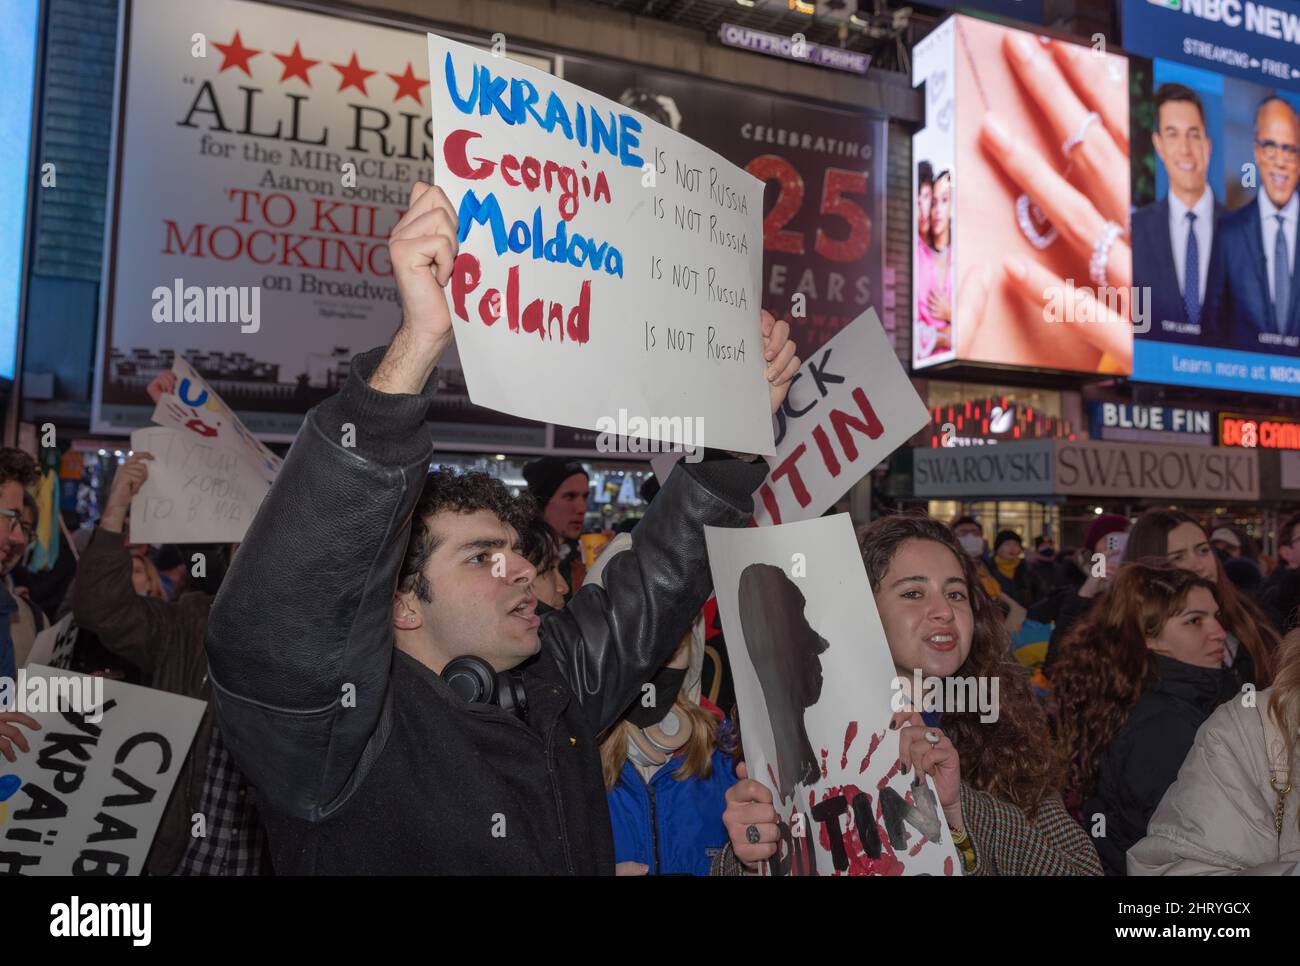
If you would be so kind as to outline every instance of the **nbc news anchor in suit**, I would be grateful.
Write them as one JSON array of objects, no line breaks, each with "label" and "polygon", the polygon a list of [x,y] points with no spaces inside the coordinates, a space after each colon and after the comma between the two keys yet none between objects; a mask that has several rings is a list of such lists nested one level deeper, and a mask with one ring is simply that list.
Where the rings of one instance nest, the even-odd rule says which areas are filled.
[{"label": "nbc news anchor in suit", "polygon": [[1201,342],[1203,312],[1216,226],[1227,210],[1217,202],[1206,180],[1212,147],[1206,126],[1203,105],[1194,90],[1177,83],[1165,83],[1155,92],[1156,127],[1151,140],[1170,182],[1167,196],[1134,212],[1131,222],[1134,284],[1151,292],[1151,338],[1176,342]]},{"label": "nbc news anchor in suit", "polygon": [[1224,216],[1218,227],[1218,239],[1212,259],[1206,310],[1214,331],[1213,340],[1224,346],[1255,352],[1295,352],[1300,346],[1300,282],[1295,273],[1297,228],[1300,217],[1300,199],[1295,191],[1300,180],[1300,119],[1290,105],[1276,96],[1264,100],[1256,111],[1254,155],[1259,186],[1255,200]]}]

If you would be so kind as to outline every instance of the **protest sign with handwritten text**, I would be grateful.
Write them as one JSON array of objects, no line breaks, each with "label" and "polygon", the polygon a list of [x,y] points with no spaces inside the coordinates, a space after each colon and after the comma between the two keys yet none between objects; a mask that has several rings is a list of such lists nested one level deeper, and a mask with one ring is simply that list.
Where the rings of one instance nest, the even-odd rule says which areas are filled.
[{"label": "protest sign with handwritten text", "polygon": [[132,541],[142,543],[225,543],[241,541],[270,487],[258,468],[237,447],[222,444],[184,430],[161,426],[136,430],[131,437],[133,450],[148,452],[155,458],[148,463],[149,476],[131,503],[130,534]]},{"label": "protest sign with handwritten text", "polygon": [[[156,830],[203,713],[205,702],[102,677],[95,682],[102,700],[96,707],[32,712],[42,729],[29,733],[30,751],[18,751],[14,764],[0,760],[0,875],[140,875]],[[44,678],[47,694],[56,690],[50,681],[88,678],[31,664],[25,670],[26,679]]]},{"label": "protest sign with handwritten text", "polygon": [[449,288],[457,348],[473,403],[500,411],[590,430],[624,412],[651,434],[670,417],[704,417],[708,446],[771,455],[773,447],[759,318],[761,283],[763,184],[722,157],[627,107],[534,69],[430,34],[431,107],[438,182],[458,212],[460,249]]},{"label": "protest sign with handwritten text", "polygon": [[929,412],[910,382],[874,309],[867,310],[808,358],[792,382],[786,399],[776,415],[776,456],[768,461],[773,470],[755,495],[755,520],[760,525],[796,521],[819,516],[864,476],[929,422]]},{"label": "protest sign with handwritten text", "polygon": [[211,441],[221,448],[240,452],[245,460],[268,484],[273,481],[283,461],[252,435],[219,395],[183,357],[176,355],[172,369],[177,378],[176,392],[163,394],[156,406],[152,417],[155,423],[187,432],[199,438]]}]

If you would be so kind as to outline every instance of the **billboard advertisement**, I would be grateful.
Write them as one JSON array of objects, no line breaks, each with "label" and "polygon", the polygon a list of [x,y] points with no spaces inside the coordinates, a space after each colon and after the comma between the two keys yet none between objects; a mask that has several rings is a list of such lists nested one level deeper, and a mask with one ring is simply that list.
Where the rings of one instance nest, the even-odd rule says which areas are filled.
[{"label": "billboard advertisement", "polygon": [[564,79],[632,108],[706,146],[768,184],[764,195],[762,307],[789,321],[802,358],[807,358],[871,306],[882,315],[887,121],[866,115],[814,105],[802,100],[754,92],[659,71],[565,57],[562,68]]},{"label": "billboard advertisement", "polygon": [[1135,343],[1134,378],[1154,382],[1283,395],[1300,395],[1300,281],[1296,275],[1297,224],[1300,220],[1300,12],[1293,8],[1233,0],[1126,1],[1123,5],[1124,41],[1130,51],[1153,59],[1135,59],[1132,240],[1134,284],[1149,292],[1151,327]]},{"label": "billboard advertisement", "polygon": [[960,15],[949,18],[915,46],[912,84],[925,90],[926,123],[913,140],[913,367],[920,369],[950,363],[968,363],[1127,376],[1132,370],[1134,299],[1129,234],[1129,79],[1127,58],[1102,50]]},{"label": "billboard advertisement", "polygon": [[[180,4],[164,0],[123,2],[111,215],[108,227],[93,430],[119,434],[147,423],[152,406],[144,387],[179,356],[191,363],[257,434],[268,440],[290,440],[308,409],[336,391],[346,379],[352,355],[389,341],[400,314],[386,238],[404,211],[413,182],[435,178],[426,34],[243,0]],[[438,444],[474,448],[545,447],[546,425],[472,406],[459,360],[449,351],[438,365],[439,388],[431,414]],[[507,55],[547,70],[551,62],[506,49]]]}]

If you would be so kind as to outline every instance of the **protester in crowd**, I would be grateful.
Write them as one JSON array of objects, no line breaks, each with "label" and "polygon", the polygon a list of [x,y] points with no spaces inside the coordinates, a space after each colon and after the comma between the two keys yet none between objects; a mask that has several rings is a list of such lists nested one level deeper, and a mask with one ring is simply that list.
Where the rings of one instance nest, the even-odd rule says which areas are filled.
[{"label": "protester in crowd", "polygon": [[[716,708],[702,706],[701,682],[705,645],[705,624],[697,618],[671,658],[636,695],[620,721],[611,728],[601,742],[602,768],[613,830],[616,875],[665,874],[707,875],[728,840],[722,820],[726,791],[736,780],[732,756],[734,735]],[[618,536],[605,549],[587,575],[587,582],[603,586],[603,571],[613,557],[633,544],[630,536]]]},{"label": "protester in crowd", "polygon": [[[4,573],[0,586],[0,677],[16,681],[18,669],[26,664],[35,636],[48,623],[45,616],[12,581],[12,572],[22,559],[35,531],[37,517],[35,501],[26,490],[37,478],[35,462],[26,452],[4,446],[0,451],[0,569]],[[0,708],[0,755],[10,762],[16,761],[18,751],[29,752],[30,746],[22,728],[38,731],[42,726],[26,713]]]},{"label": "protester in crowd", "polygon": [[[1220,557],[1220,563],[1225,576],[1239,592],[1254,601],[1263,584],[1263,575],[1258,564],[1242,553],[1236,556]],[[1261,612],[1267,617],[1267,612],[1261,608]]]},{"label": "protester in crowd", "polygon": [[181,548],[174,544],[168,544],[159,548],[151,563],[159,577],[162,590],[167,600],[176,600],[187,588],[188,567]]},{"label": "protester in crowd", "polygon": [[960,516],[951,525],[951,529],[965,553],[977,562],[976,573],[983,587],[990,596],[996,599],[1002,592],[1000,584],[989,569],[982,565],[987,553],[987,545],[984,537],[982,524],[973,516]]},{"label": "protester in crowd", "polygon": [[1044,533],[1035,538],[1032,558],[1029,562],[1032,575],[1041,591],[1041,599],[1056,588],[1061,579],[1061,562],[1058,558],[1054,538]]},{"label": "protester in crowd", "polygon": [[1245,683],[1264,688],[1271,682],[1273,657],[1280,642],[1276,630],[1254,601],[1240,592],[1226,576],[1221,562],[1210,546],[1204,531],[1192,517],[1181,511],[1155,508],[1142,514],[1132,528],[1124,553],[1123,561],[1170,565],[1190,571],[1216,585],[1222,614],[1221,622],[1229,635],[1223,663],[1232,670],[1229,691],[1238,691]]},{"label": "protester in crowd", "polygon": [[15,447],[1,447],[0,452],[0,558],[6,578],[0,585],[0,678],[16,679],[17,671],[30,651],[34,634],[28,635],[24,629],[23,610],[6,576],[21,556],[31,539],[23,527],[24,492],[37,478],[36,464],[31,456]]},{"label": "protester in crowd", "polygon": [[1209,542],[1212,549],[1223,559],[1230,557],[1239,557],[1242,553],[1242,541],[1232,527],[1222,526],[1215,529],[1209,536]]},{"label": "protester in crowd", "polygon": [[579,461],[553,456],[544,456],[525,465],[523,472],[530,494],[541,509],[542,517],[562,539],[560,572],[569,589],[566,593],[566,600],[582,585],[586,570],[579,538],[582,532],[588,501],[589,484],[586,470]]},{"label": "protester in crowd", "polygon": [[1101,514],[1094,519],[1086,531],[1083,546],[1079,552],[1078,566],[1086,573],[1083,582],[1075,589],[1059,588],[1055,595],[1055,603],[1048,610],[1053,626],[1043,670],[1045,676],[1051,680],[1061,643],[1075,625],[1090,612],[1097,598],[1105,594],[1121,559],[1129,525],[1128,518],[1118,514]]},{"label": "protester in crowd", "polygon": [[[208,644],[222,732],[263,797],[277,865],[282,873],[613,873],[612,837],[596,736],[616,721],[654,670],[667,661],[710,592],[704,526],[743,526],[752,516],[752,495],[769,471],[765,461],[706,452],[700,462],[679,464],[639,526],[635,546],[608,561],[603,586],[577,590],[564,609],[538,619],[530,586],[537,573],[514,549],[519,507],[501,482],[481,474],[426,473],[433,443],[424,418],[431,404],[434,368],[453,336],[446,294],[458,248],[456,212],[440,188],[418,183],[388,242],[403,318],[390,346],[355,356],[344,389],[312,410],[236,557],[212,613]],[[787,325],[762,312],[760,330],[770,392],[765,419],[780,405],[799,364]],[[501,706],[490,691],[502,685],[518,712]],[[496,553],[505,560],[505,577],[494,575]]]},{"label": "protester in crowd", "polygon": [[548,523],[527,506],[522,506],[521,513],[527,514],[527,522],[520,533],[520,553],[535,569],[537,576],[532,583],[531,588],[537,600],[537,613],[541,615],[563,607],[569,588],[560,570],[562,544],[558,535]]},{"label": "protester in crowd", "polygon": [[1202,726],[1176,778],[1151,816],[1146,836],[1129,850],[1127,861],[1129,875],[1300,875],[1300,794],[1296,793],[1300,748],[1300,631],[1289,632],[1278,654],[1277,671],[1273,685],[1253,696],[1253,700],[1235,699],[1221,704]]},{"label": "protester in crowd", "polygon": [[982,562],[999,586],[1000,591],[1023,607],[1032,606],[1042,595],[1029,565],[1024,559],[1021,537],[1013,530],[1005,528],[996,535],[991,556],[985,553]]},{"label": "protester in crowd", "polygon": [[1109,875],[1125,875],[1125,852],[1145,834],[1152,813],[1177,774],[1199,728],[1231,689],[1230,677],[1223,664],[1228,638],[1221,619],[1221,586],[1190,570],[1126,562],[1121,567],[1103,607],[1094,608],[1064,642],[1053,680],[1058,744],[1067,773],[1072,802],[1079,802],[1079,816],[1094,841]]},{"label": "protester in crowd", "polygon": [[10,626],[15,660],[18,668],[25,665],[37,635],[48,626],[49,622],[43,611],[32,602],[28,588],[14,585],[14,571],[23,561],[34,538],[38,521],[37,505],[30,492],[24,491],[18,526],[12,529],[8,546],[0,563],[0,571],[3,575],[4,588],[14,601],[15,609],[10,616]]},{"label": "protester in crowd", "polygon": [[[76,556],[69,535],[80,524],[75,511],[55,510],[62,519],[62,526],[57,518],[52,524],[52,537],[59,545],[57,556],[52,566],[42,570],[32,570],[30,556],[12,572],[15,586],[28,588],[31,601],[42,610],[48,621],[58,620],[61,603],[75,575],[76,567]],[[38,528],[41,519],[35,498],[32,496],[33,516]]]},{"label": "protester in crowd", "polygon": [[[999,609],[978,583],[976,563],[943,524],[923,516],[899,515],[876,520],[862,533],[862,554],[898,676],[909,682],[917,669],[929,678],[969,677],[1000,682],[997,720],[981,723],[978,708],[960,708],[922,715],[901,711],[894,716],[900,731],[900,759],[918,781],[930,775],[967,874],[998,875],[1100,874],[1102,869],[1092,844],[1066,811],[1059,793],[1061,772],[1052,747],[1046,715],[1032,695],[1026,671],[1009,656],[1009,641]],[[734,857],[750,865],[773,855],[778,834],[771,792],[738,767],[739,782],[729,790],[725,821]]]},{"label": "protester in crowd", "polygon": [[1224,574],[1238,590],[1252,598],[1257,594],[1264,580],[1250,537],[1236,527],[1222,526],[1215,529],[1209,536],[1210,545],[1222,565]]},{"label": "protester in crowd", "polygon": [[[1300,573],[1300,512],[1288,517],[1280,526],[1277,534],[1278,548],[1276,561],[1257,592],[1256,599],[1279,631],[1287,631],[1290,616],[1295,604],[1286,605],[1298,596],[1293,592],[1282,595],[1280,586],[1292,572]],[[1293,579],[1287,582],[1294,585]]]},{"label": "protester in crowd", "polygon": [[[207,702],[194,740],[182,766],[145,863],[149,874],[195,874],[250,875],[265,871],[265,839],[251,790],[228,754],[216,718],[203,637],[214,598],[204,593],[187,593],[175,602],[164,600],[157,573],[147,559],[129,554],[123,531],[131,501],[147,478],[150,453],[136,452],[116,471],[99,524],[81,557],[74,589],[74,618],[81,627],[96,635],[105,648],[149,674],[151,687]],[[204,816],[204,835],[194,835],[194,815]],[[311,571],[293,573],[292,579],[302,581]]]},{"label": "protester in crowd", "polygon": [[1300,624],[1300,569],[1280,568],[1283,572],[1279,580],[1275,582],[1266,597],[1262,597],[1260,601],[1261,609],[1274,616],[1275,625],[1283,634],[1287,634]]}]

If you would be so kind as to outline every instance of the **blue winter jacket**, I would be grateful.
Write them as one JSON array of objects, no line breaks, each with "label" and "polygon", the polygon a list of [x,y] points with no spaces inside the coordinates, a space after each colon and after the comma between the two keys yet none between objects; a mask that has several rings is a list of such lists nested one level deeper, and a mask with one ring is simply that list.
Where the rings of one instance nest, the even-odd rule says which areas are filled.
[{"label": "blue winter jacket", "polygon": [[725,792],[737,779],[732,758],[719,749],[712,754],[712,772],[707,779],[696,778],[679,781],[672,777],[681,763],[670,760],[646,783],[631,762],[625,763],[618,783],[608,794],[616,862],[634,861],[648,865],[650,874],[679,874],[708,875],[713,855],[726,846],[727,833],[721,817],[726,807]]}]

